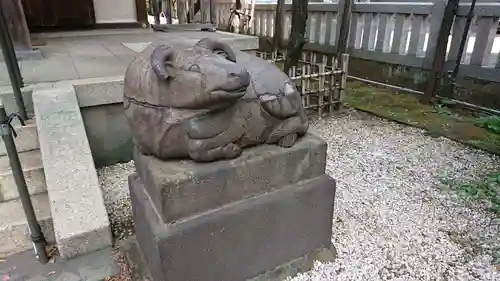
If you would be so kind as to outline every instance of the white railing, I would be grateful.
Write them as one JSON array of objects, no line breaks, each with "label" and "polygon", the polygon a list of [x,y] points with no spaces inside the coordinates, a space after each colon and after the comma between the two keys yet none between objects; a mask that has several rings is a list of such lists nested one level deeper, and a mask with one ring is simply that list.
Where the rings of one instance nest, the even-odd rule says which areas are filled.
[{"label": "white railing", "polygon": [[[400,65],[429,69],[434,55],[437,34],[441,24],[443,8],[446,1],[437,0],[433,2],[358,2],[354,4],[348,46],[350,57],[360,58]],[[476,4],[474,15],[461,63],[460,74],[464,76],[472,77],[488,81],[500,82],[500,37],[497,33],[500,16],[500,3],[485,2]],[[330,52],[336,48],[339,24],[338,13],[339,3],[309,3],[308,10],[307,39],[309,43],[306,47],[311,50]],[[275,4],[256,4],[255,8],[253,24],[249,31],[250,35],[262,37],[274,37],[274,30]],[[448,42],[447,69],[451,69],[456,59],[470,3],[460,3]],[[233,2],[225,0],[218,0],[217,5],[217,22],[219,26],[227,25],[230,8]],[[285,8],[285,13],[282,38],[286,40],[290,32],[291,22],[291,5],[287,4]]]}]

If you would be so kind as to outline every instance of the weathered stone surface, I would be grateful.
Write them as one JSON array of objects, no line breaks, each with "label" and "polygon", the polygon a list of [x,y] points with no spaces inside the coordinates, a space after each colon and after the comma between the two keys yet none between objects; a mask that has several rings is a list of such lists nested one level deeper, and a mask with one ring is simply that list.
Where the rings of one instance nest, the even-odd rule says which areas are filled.
[{"label": "weathered stone surface", "polygon": [[335,184],[333,180],[326,175],[307,180],[267,193],[240,201],[170,224],[163,223],[143,185],[135,174],[130,176],[129,180],[137,238],[154,281],[166,280],[243,281],[312,252],[316,249],[330,246]]},{"label": "weathered stone surface", "polygon": [[[36,125],[33,119],[32,120],[28,120],[26,126],[19,125],[14,127],[14,129],[18,136],[14,139],[16,146],[18,152],[24,152],[31,151],[39,149],[38,140],[38,135],[36,129]],[[0,141],[0,156],[7,155],[7,153],[3,141]]]},{"label": "weathered stone surface", "polygon": [[151,46],[139,55],[129,66],[126,72],[124,82],[124,100],[125,114],[136,144],[143,155],[153,155],[161,160],[187,158],[200,162],[210,162],[223,159],[233,159],[240,155],[243,148],[263,143],[278,144],[283,147],[289,147],[295,144],[298,138],[306,134],[308,127],[308,121],[302,103],[300,93],[291,79],[274,65],[266,61],[232,49],[228,44],[208,38],[204,38],[189,48],[177,48],[167,45]]},{"label": "weathered stone surface", "polygon": [[33,99],[37,120],[37,125],[41,152],[54,227],[56,241],[61,256],[66,259],[109,247],[111,243],[111,232],[102,192],[98,179],[75,92],[72,86],[45,89],[38,89],[33,92]]},{"label": "weathered stone surface", "polygon": [[4,280],[15,281],[98,281],[113,280],[112,276],[118,274],[120,270],[114,260],[113,255],[114,250],[110,248],[106,248],[66,261],[62,261],[59,257],[55,257],[55,263],[40,264],[34,257],[33,250],[29,250],[18,254],[6,257],[0,265],[0,275]]},{"label": "weathered stone surface", "polygon": [[209,163],[199,163],[187,160],[179,161],[161,161],[154,157],[141,154],[136,149],[134,156],[136,168],[155,206],[164,222],[170,222],[224,205],[233,202],[278,189],[291,184],[323,175],[325,170],[326,152],[327,147],[325,142],[311,133],[301,138],[292,148],[284,148],[274,145],[261,145],[244,150],[242,155],[236,159]]},{"label": "weathered stone surface", "polygon": [[[28,190],[30,194],[38,194],[46,191],[45,178],[41,159],[40,150],[30,150],[32,151],[20,152],[18,155],[22,166],[25,179],[27,184]],[[9,156],[4,155],[0,157],[0,204],[3,202],[19,198],[18,190],[10,164]]]},{"label": "weathered stone surface", "polygon": [[[294,260],[285,263],[249,279],[246,281],[281,281],[286,280],[287,277],[292,277],[300,273],[308,271],[312,269],[315,261],[325,262],[330,262],[334,261],[337,255],[335,247],[332,245],[329,247],[319,248]],[[126,260],[133,274],[132,279],[135,281],[151,281],[149,270],[142,254],[135,236],[131,236],[125,240],[120,241],[119,248]]]},{"label": "weathered stone surface", "polygon": [[[29,234],[29,228],[20,199],[16,199],[0,203],[0,258],[29,249],[32,249],[33,246],[31,238]],[[51,216],[49,198],[46,193],[43,193],[31,196],[31,199],[34,210],[43,232],[48,242],[53,243],[54,241],[54,233]]]}]

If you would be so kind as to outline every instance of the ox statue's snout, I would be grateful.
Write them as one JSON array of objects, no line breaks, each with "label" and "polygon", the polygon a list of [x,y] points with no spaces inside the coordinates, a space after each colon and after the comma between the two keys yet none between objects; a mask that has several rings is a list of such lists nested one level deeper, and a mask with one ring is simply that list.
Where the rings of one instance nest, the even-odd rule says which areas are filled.
[{"label": "ox statue's snout", "polygon": [[229,92],[238,92],[246,90],[250,83],[250,78],[251,80],[250,74],[245,70],[238,72],[230,72],[228,75],[228,79],[226,84],[221,87],[222,90]]}]

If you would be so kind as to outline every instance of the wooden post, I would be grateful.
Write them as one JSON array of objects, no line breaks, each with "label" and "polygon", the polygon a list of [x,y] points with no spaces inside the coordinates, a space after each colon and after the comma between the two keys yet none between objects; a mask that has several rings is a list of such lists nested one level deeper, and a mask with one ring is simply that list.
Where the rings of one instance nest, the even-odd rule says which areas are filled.
[{"label": "wooden post", "polygon": [[273,40],[273,51],[281,50],[282,46],[283,24],[284,14],[284,10],[285,0],[278,0],[277,3],[275,16],[274,25],[275,26]]},{"label": "wooden post", "polygon": [[7,23],[11,36],[14,48],[17,51],[33,51],[29,32],[21,0],[0,0],[0,9],[4,10],[4,14],[6,17]]},{"label": "wooden post", "polygon": [[348,52],[348,40],[351,22],[352,10],[353,0],[339,0],[338,5],[339,3],[339,12],[337,16],[337,22],[340,22],[340,24],[337,24],[336,33],[335,48],[336,52],[336,56],[338,59],[340,55]]},{"label": "wooden post", "polygon": [[297,65],[301,55],[304,46],[306,42],[305,38],[306,32],[308,13],[308,0],[292,0],[292,17],[291,30],[288,42],[287,51],[287,55],[285,61],[284,68],[284,72],[287,73],[290,68]]},{"label": "wooden post", "polygon": [[167,24],[172,24],[173,9],[173,5],[172,0],[166,0],[165,9],[164,7],[166,17],[167,19]]},{"label": "wooden post", "polygon": [[342,72],[340,81],[339,86],[339,90],[338,103],[336,103],[335,108],[335,109],[339,110],[343,102],[345,94],[345,90],[347,87],[347,78],[349,59],[349,54],[345,53],[344,53],[340,55],[340,65]]},{"label": "wooden post", "polygon": [[187,0],[177,0],[177,15],[179,22],[179,24],[183,24],[187,23],[187,20],[186,15],[187,17],[186,4]]},{"label": "wooden post", "polygon": [[[424,67],[426,67],[429,61],[432,61],[430,72],[427,82],[426,90],[420,100],[423,103],[430,103],[434,97],[437,84],[441,79],[443,74],[448,39],[454,19],[457,8],[458,8],[459,0],[437,0],[432,14],[433,18],[431,22],[431,28],[429,36],[429,42],[427,47],[425,64]],[[443,11],[442,16],[439,14],[434,14],[440,11]]]},{"label": "wooden post", "polygon": [[216,0],[209,0],[210,2],[210,23],[211,23],[217,26],[219,23],[217,21],[217,9]]},{"label": "wooden post", "polygon": [[255,2],[255,0],[251,0],[251,6],[249,16],[250,18],[247,25],[247,33],[250,33],[254,18]]}]

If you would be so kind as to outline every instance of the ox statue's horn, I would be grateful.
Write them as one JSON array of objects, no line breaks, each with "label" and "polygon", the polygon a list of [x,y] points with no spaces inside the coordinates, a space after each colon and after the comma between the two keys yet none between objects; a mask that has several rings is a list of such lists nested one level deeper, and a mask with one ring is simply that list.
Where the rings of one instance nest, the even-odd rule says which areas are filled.
[{"label": "ox statue's horn", "polygon": [[197,42],[195,46],[204,48],[209,50],[215,53],[221,52],[222,51],[225,55],[227,59],[233,62],[236,62],[236,57],[233,50],[232,49],[228,44],[215,40],[208,38],[204,38]]},{"label": "ox statue's horn", "polygon": [[152,68],[155,73],[157,77],[163,80],[166,80],[173,77],[173,73],[169,73],[167,70],[167,66],[172,64],[171,63],[174,59],[175,52],[174,49],[166,45],[158,45],[154,50],[151,55],[150,60]]}]

